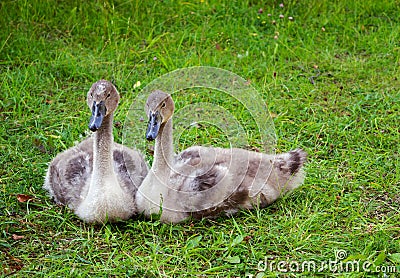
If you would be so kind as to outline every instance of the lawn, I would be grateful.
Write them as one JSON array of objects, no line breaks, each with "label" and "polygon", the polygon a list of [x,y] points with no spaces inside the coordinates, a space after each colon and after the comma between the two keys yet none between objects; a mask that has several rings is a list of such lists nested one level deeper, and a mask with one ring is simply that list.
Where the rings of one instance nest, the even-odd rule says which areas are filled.
[{"label": "lawn", "polygon": [[[60,277],[94,276],[105,277],[293,277],[297,276],[356,277],[398,277],[400,270],[400,8],[398,0],[378,1],[206,1],[108,1],[2,0],[0,4],[0,238],[0,275]],[[139,217],[115,224],[91,225],[83,223],[68,209],[54,204],[42,187],[47,164],[54,156],[87,136],[90,111],[85,102],[85,96],[92,83],[103,78],[115,83],[121,95],[121,102],[115,116],[114,140],[133,146],[131,136],[138,138],[137,147],[144,145],[144,134],[126,134],[126,122],[136,98],[148,84],[176,70],[197,66],[215,67],[241,76],[255,91],[254,99],[265,103],[275,128],[277,153],[300,147],[309,152],[305,184],[265,209],[241,212],[235,216],[170,225]],[[200,101],[224,108],[243,123],[244,131],[249,137],[247,148],[262,149],[260,132],[252,132],[259,119],[253,118],[246,105],[234,104],[237,100],[217,90],[191,88],[173,96],[179,109]],[[196,144],[225,146],[228,139],[217,125],[196,125],[178,137],[177,150]],[[146,158],[151,162],[151,145],[146,145]],[[145,121],[136,123],[145,129]]]}]

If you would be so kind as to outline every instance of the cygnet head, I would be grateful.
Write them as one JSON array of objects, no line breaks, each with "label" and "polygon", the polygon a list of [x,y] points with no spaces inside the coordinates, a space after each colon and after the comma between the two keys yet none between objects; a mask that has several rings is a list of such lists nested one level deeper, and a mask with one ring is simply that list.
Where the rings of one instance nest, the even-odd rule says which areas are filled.
[{"label": "cygnet head", "polygon": [[156,90],[151,93],[147,100],[145,108],[145,112],[149,119],[148,126],[146,134],[146,140],[154,140],[157,136],[159,132],[160,127],[168,121],[172,116],[174,112],[174,103],[171,96],[168,94],[159,90]]},{"label": "cygnet head", "polygon": [[89,124],[89,129],[94,132],[98,130],[101,126],[104,118],[115,111],[118,105],[119,101],[119,95],[117,90],[114,85],[110,82],[106,80],[101,80],[94,83],[88,92],[87,97],[87,103],[92,112]]}]

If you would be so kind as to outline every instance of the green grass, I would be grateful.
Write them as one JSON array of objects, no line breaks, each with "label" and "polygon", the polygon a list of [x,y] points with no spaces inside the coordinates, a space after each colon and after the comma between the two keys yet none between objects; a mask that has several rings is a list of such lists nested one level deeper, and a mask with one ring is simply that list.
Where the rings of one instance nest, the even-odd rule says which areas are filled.
[{"label": "green grass", "polygon": [[[397,266],[397,273],[386,273],[393,278],[400,272],[400,115],[400,10],[398,1],[284,1],[284,8],[274,1],[40,1],[0,1],[0,164],[0,275],[30,276],[173,277],[177,276],[254,277],[296,276],[300,273],[264,270],[264,261],[313,261],[319,264],[335,259],[335,251],[346,250],[348,260],[368,261],[380,267]],[[305,184],[293,193],[265,209],[239,213],[235,217],[168,225],[138,217],[123,223],[96,226],[83,224],[70,210],[54,205],[41,187],[48,162],[56,155],[87,135],[87,123],[90,112],[85,103],[85,96],[92,83],[102,78],[113,80],[123,97],[114,121],[123,123],[131,103],[141,90],[132,86],[139,80],[142,87],[166,73],[189,66],[212,66],[231,71],[250,81],[265,101],[272,115],[277,135],[277,153],[301,146],[310,153]],[[191,131],[179,141],[182,148],[198,142],[204,144],[225,144],[216,127]],[[323,270],[321,276],[373,277],[384,273],[350,272]],[[124,126],[116,123],[115,140],[121,143]],[[28,202],[18,202],[17,194],[26,194],[35,197]],[[176,101],[182,108],[188,99],[183,96]],[[223,97],[212,101],[233,106]],[[246,113],[238,109],[236,113],[246,121]],[[301,273],[311,277],[317,273]],[[257,145],[257,137],[251,143]]]}]

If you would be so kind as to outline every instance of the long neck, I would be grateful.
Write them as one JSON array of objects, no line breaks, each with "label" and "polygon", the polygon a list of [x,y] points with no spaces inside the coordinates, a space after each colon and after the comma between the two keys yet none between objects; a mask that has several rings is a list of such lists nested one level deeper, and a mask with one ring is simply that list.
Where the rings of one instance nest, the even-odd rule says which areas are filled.
[{"label": "long neck", "polygon": [[158,136],[156,138],[155,143],[154,160],[152,168],[154,172],[169,175],[173,161],[174,150],[173,147],[172,122],[172,117],[163,125],[160,128]]},{"label": "long neck", "polygon": [[93,180],[102,181],[104,177],[110,174],[110,169],[113,169],[113,136],[112,131],[113,117],[112,113],[104,118],[100,128],[94,133],[93,158]]}]

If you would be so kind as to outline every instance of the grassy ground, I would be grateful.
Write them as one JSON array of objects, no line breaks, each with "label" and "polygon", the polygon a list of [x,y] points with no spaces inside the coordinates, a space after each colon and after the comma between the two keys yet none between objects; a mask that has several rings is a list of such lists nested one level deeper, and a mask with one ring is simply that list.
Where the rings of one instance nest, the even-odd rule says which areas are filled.
[{"label": "grassy ground", "polygon": [[[0,1],[0,167],[0,275],[33,276],[102,276],[161,277],[184,276],[248,277],[297,276],[303,262],[316,262],[316,271],[302,272],[305,277],[314,275],[364,277],[384,274],[362,272],[362,263],[371,263],[370,270],[384,271],[391,278],[400,272],[400,160],[399,154],[400,110],[400,11],[398,1],[285,1],[282,8],[279,1],[73,1]],[[88,108],[85,103],[85,95],[91,84],[101,78],[113,80],[121,92],[122,101],[116,116],[115,139],[121,143],[122,125],[131,102],[140,90],[133,85],[140,81],[142,87],[158,77],[175,69],[199,65],[219,67],[234,72],[249,80],[267,104],[276,128],[278,153],[300,146],[310,153],[305,184],[293,193],[265,209],[241,213],[234,217],[172,225],[135,218],[124,223],[95,226],[82,223],[67,209],[54,205],[41,187],[47,164],[54,156],[87,135]],[[321,265],[337,258],[346,258],[334,267],[317,271]],[[346,272],[346,263],[360,261],[360,271]],[[25,194],[34,198],[25,202],[19,194]]]}]

